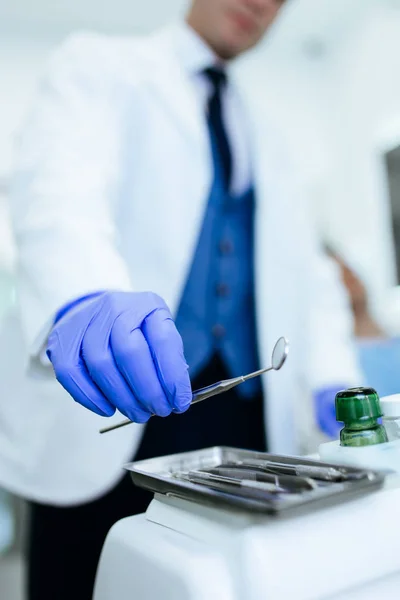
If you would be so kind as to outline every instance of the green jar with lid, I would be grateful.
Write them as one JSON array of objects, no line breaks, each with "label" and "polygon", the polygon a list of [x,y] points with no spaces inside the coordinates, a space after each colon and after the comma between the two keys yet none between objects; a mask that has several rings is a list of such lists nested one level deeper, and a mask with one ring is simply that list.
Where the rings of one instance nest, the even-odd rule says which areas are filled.
[{"label": "green jar with lid", "polygon": [[379,444],[388,442],[387,434],[384,426],[380,424],[378,420],[382,415],[379,396],[373,388],[363,387],[358,387],[342,391],[337,394],[335,399],[336,413],[336,420],[345,424],[340,433],[340,446],[360,447]]}]

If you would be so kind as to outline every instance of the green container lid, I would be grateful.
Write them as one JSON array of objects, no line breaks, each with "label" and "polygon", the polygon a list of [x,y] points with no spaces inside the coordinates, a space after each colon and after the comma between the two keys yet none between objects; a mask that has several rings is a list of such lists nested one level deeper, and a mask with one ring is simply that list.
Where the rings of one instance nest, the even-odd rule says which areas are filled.
[{"label": "green container lid", "polygon": [[372,388],[358,387],[339,392],[336,396],[335,400],[336,410],[336,418],[338,422],[349,423],[356,421],[373,418],[378,418],[382,416],[382,412],[379,397],[376,391]]}]

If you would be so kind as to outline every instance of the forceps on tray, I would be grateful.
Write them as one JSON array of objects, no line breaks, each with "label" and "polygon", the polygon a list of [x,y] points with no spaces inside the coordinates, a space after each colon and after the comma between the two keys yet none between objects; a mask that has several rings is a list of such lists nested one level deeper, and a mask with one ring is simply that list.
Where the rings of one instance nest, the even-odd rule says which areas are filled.
[{"label": "forceps on tray", "polygon": [[[193,392],[192,400],[191,404],[195,404],[213,396],[223,393],[248,380],[259,376],[272,370],[279,370],[283,365],[287,357],[289,350],[289,343],[285,337],[280,337],[275,344],[273,350],[271,360],[271,366],[246,375],[220,381],[209,386],[200,389]],[[117,424],[100,429],[100,433],[105,433],[133,423],[128,419]]]}]

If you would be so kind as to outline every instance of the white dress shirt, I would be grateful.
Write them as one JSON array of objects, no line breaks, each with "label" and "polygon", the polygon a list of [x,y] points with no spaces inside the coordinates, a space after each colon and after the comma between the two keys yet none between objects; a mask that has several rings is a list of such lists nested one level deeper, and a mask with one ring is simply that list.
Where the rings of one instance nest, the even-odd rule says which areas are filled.
[{"label": "white dress shirt", "polygon": [[[232,192],[238,195],[243,193],[249,189],[251,182],[251,170],[249,144],[242,107],[237,93],[229,81],[229,72],[228,77],[228,82],[222,93],[222,108],[224,124],[226,129],[231,150],[233,167],[232,174]],[[228,71],[226,62],[222,61],[196,32],[188,25],[184,23],[177,28],[177,46],[182,68],[186,70],[196,89],[205,114],[208,102],[212,93],[212,85],[203,72],[207,68],[220,66]]]}]

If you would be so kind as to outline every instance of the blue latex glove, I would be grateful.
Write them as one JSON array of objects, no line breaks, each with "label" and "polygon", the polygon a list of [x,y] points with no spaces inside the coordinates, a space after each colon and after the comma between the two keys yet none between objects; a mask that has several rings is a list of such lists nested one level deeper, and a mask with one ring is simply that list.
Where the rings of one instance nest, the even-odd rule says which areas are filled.
[{"label": "blue latex glove", "polygon": [[357,343],[359,361],[364,375],[364,385],[374,388],[378,393],[380,397],[400,393],[400,337],[385,339],[360,339]]},{"label": "blue latex glove", "polygon": [[131,420],[140,423],[146,422],[152,414],[164,417],[173,412],[183,412],[189,407],[192,397],[188,368],[184,357],[182,340],[175,326],[168,308],[161,298],[152,293],[102,292],[78,300],[61,310],[48,340],[47,355],[52,363],[57,379],[76,401],[99,415],[111,417],[117,409]]},{"label": "blue latex glove", "polygon": [[337,385],[319,390],[314,394],[314,403],[317,423],[322,432],[331,438],[338,439],[340,431],[344,426],[336,421],[335,400],[336,393],[349,387],[345,385],[341,386]]}]

